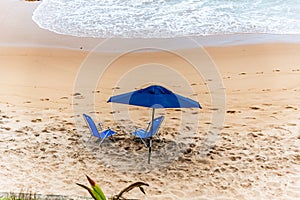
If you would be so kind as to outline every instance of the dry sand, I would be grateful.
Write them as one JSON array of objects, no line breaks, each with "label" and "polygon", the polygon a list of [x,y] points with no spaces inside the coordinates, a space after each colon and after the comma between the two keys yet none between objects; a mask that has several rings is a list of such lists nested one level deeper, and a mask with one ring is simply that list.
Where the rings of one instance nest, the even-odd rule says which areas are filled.
[{"label": "dry sand", "polygon": [[[88,65],[99,66],[99,62],[116,55],[103,53],[98,53],[91,56],[88,52],[59,48],[35,48],[31,46],[46,46],[57,41],[62,41],[64,37],[42,30],[38,38],[43,38],[38,45],[26,45],[20,42],[21,36],[15,35],[17,43],[12,45],[4,44],[0,49],[0,152],[1,156],[0,171],[0,192],[12,192],[29,191],[40,194],[53,194],[75,196],[90,196],[87,192],[74,184],[77,182],[87,184],[84,174],[87,174],[98,182],[108,196],[117,193],[122,188],[137,180],[149,183],[150,187],[145,188],[147,196],[136,189],[126,196],[133,198],[151,199],[300,199],[300,159],[299,155],[300,125],[300,65],[300,44],[264,44],[206,48],[207,53],[220,73],[226,95],[225,121],[216,144],[204,158],[199,155],[212,123],[213,108],[211,95],[215,91],[209,91],[206,84],[216,81],[197,76],[190,65],[173,54],[152,52],[126,55],[119,58],[109,67],[93,87],[87,87],[88,79],[81,85],[84,91],[77,95],[78,72]],[[154,141],[152,160],[151,166],[146,164],[147,150],[139,140],[134,140],[129,133],[135,127],[145,127],[150,117],[150,109],[106,104],[108,96],[127,91],[129,86],[128,82],[140,83],[149,79],[161,83],[175,91],[195,99],[197,97],[204,109],[200,110],[190,109],[177,110],[171,109],[158,111],[157,115],[162,114],[166,117],[159,133],[160,139]],[[97,140],[87,141],[90,133],[83,120],[81,113],[87,113],[94,117],[94,121],[102,121],[106,127],[111,127],[118,132],[114,141],[107,141],[99,148]],[[153,74],[153,70],[147,70],[151,65],[142,66],[155,60],[154,68],[160,70],[158,74]],[[80,38],[68,37],[72,48],[80,43]],[[191,55],[197,55],[198,49],[185,50]],[[183,85],[180,79],[173,79],[178,75],[185,77],[186,81]],[[126,71],[138,66],[140,67],[123,76]],[[169,69],[176,69],[179,74],[172,74]],[[8,35],[2,35],[2,45]],[[93,77],[95,71],[91,70],[88,74]],[[39,29],[32,24],[33,32]],[[11,32],[15,27],[8,27]]]},{"label": "dry sand", "polygon": [[[300,45],[292,44],[262,44],[258,45],[208,48],[208,52],[220,71],[224,82],[226,94],[226,118],[219,140],[207,157],[201,159],[198,154],[211,122],[210,97],[205,87],[195,93],[201,97],[202,110],[168,110],[163,113],[166,117],[160,132],[161,140],[155,141],[151,167],[146,164],[147,150],[140,141],[135,141],[128,133],[131,126],[145,126],[150,114],[148,109],[130,107],[132,119],[114,121],[111,105],[100,101],[101,98],[105,99],[117,89],[107,83],[90,89],[90,95],[96,95],[93,110],[87,110],[91,105],[85,105],[85,96],[74,96],[74,85],[76,74],[87,55],[85,52],[53,49],[17,48],[1,48],[1,103],[1,173],[1,193],[24,189],[38,193],[89,196],[86,192],[75,185],[75,182],[87,183],[83,174],[88,174],[100,183],[107,194],[112,194],[134,181],[143,181],[150,184],[145,199],[210,199],[299,199],[300,178],[299,141],[300,137],[299,126],[300,58],[298,54]],[[80,109],[84,112],[91,114],[98,121],[104,121],[105,125],[113,127],[118,131],[115,142],[107,142],[99,149],[94,139],[87,143],[89,132],[81,116],[77,115]],[[182,117],[180,113],[187,113],[187,117],[200,113],[200,125],[193,138],[185,142],[180,136],[179,128],[183,128],[183,132],[194,128],[188,123],[182,125],[180,120],[189,120]],[[152,53],[158,63],[165,59],[163,53]],[[134,197],[145,198],[138,191],[134,191],[130,194]],[[127,61],[125,57],[117,64],[133,62],[130,56]],[[180,86],[172,85],[173,89],[180,92]],[[194,82],[191,87],[195,87],[202,82]],[[74,107],[83,106],[74,112]],[[78,105],[71,104],[77,101]]]}]

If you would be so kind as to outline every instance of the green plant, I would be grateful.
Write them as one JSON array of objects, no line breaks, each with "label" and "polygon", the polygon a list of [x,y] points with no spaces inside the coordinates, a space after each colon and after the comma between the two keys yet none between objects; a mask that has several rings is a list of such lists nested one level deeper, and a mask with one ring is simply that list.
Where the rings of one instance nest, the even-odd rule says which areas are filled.
[{"label": "green plant", "polygon": [[17,194],[15,193],[11,193],[7,194],[7,197],[1,198],[0,199],[1,200],[36,200],[38,199],[37,195],[30,192],[22,192],[21,190],[21,192]]},{"label": "green plant", "polygon": [[[88,190],[88,191],[93,198],[93,199],[98,200],[107,200],[106,196],[104,194],[102,190],[99,185],[88,176],[86,175],[87,178],[91,186],[91,188],[86,186],[82,184],[76,183],[76,184],[85,189]],[[146,194],[142,186],[150,186],[146,183],[140,182],[135,182],[122,190],[118,195],[114,195],[113,197],[107,199],[110,200],[129,200],[131,199],[127,199],[122,196],[123,194],[128,192],[137,187],[141,190],[142,193]]]},{"label": "green plant", "polygon": [[92,180],[89,176],[86,175],[87,178],[91,186],[91,188],[88,187],[82,184],[76,183],[78,185],[82,187],[87,190],[88,190],[88,191],[92,197],[96,200],[106,200],[106,198],[102,190],[96,182]]}]

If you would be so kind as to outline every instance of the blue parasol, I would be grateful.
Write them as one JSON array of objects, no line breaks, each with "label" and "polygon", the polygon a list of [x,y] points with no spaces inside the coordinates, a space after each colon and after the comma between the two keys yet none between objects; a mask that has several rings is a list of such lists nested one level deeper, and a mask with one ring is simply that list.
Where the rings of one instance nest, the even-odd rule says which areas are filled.
[{"label": "blue parasol", "polygon": [[[161,86],[157,85],[154,85],[135,91],[114,96],[110,97],[109,102],[139,106],[152,108],[152,122],[154,119],[155,109],[160,108],[202,108],[199,103],[189,98],[176,94],[169,90]],[[148,163],[150,163],[151,150],[152,144],[152,138],[150,138],[149,146],[149,152]],[[153,123],[151,123],[150,131],[152,134],[153,127]]]}]

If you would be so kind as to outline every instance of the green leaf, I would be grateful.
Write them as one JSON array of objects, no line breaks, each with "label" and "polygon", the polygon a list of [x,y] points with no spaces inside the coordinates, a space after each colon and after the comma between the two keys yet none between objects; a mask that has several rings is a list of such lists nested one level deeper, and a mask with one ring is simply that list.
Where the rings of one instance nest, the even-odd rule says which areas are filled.
[{"label": "green leaf", "polygon": [[82,184],[76,183],[77,185],[87,190],[88,190],[88,191],[92,197],[96,200],[98,199],[93,195],[93,193],[92,189]]},{"label": "green leaf", "polygon": [[86,175],[87,178],[92,187],[93,191],[92,189],[92,193],[96,198],[96,200],[106,200],[106,198],[102,190],[96,182],[92,180],[89,176]]},{"label": "green leaf", "polygon": [[93,198],[93,199],[98,200],[106,200],[106,198],[103,192],[96,182],[91,179],[91,178],[86,175],[87,178],[92,188],[90,188],[82,184],[76,183],[76,184],[85,189],[88,190],[88,191]]}]

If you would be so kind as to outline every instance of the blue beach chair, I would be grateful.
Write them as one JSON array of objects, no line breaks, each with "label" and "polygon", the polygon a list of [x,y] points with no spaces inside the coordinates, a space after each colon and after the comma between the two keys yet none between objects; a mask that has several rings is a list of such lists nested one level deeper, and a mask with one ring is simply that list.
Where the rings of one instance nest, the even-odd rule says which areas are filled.
[{"label": "blue beach chair", "polygon": [[[145,139],[149,138],[152,139],[153,136],[155,136],[159,129],[163,120],[164,120],[164,116],[161,116],[156,118],[151,122],[149,123],[147,128],[145,129],[147,130],[142,129],[138,129],[133,132],[132,134],[137,137],[141,139],[141,140],[144,144],[147,147],[151,146],[152,141],[150,140],[150,144],[148,146],[146,143]],[[153,122],[153,129],[151,132],[151,128]]]},{"label": "blue beach chair", "polygon": [[100,141],[99,146],[102,144],[105,139],[111,136],[116,133],[116,132],[112,130],[109,128],[105,130],[103,130],[101,125],[99,122],[99,127],[101,132],[98,131],[97,127],[92,119],[89,115],[85,114],[83,114],[83,116],[92,134],[88,141],[90,140],[92,136],[96,137],[101,140]]}]

